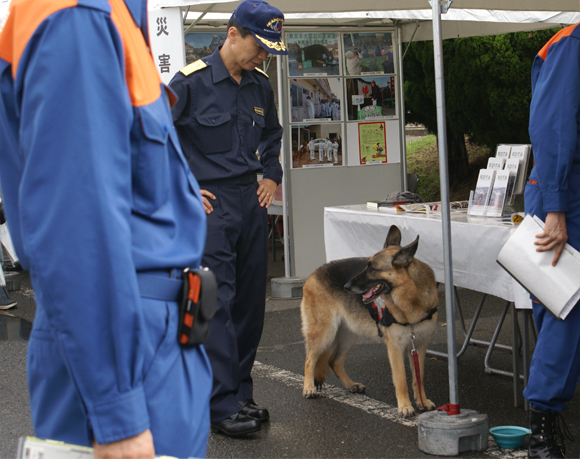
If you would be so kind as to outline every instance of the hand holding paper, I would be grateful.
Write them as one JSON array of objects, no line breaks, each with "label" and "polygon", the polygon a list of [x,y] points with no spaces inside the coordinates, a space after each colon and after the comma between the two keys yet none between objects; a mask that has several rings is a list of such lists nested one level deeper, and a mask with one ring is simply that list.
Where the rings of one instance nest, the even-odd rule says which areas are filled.
[{"label": "hand holding paper", "polygon": [[567,234],[565,216],[565,212],[548,212],[543,233],[536,235],[537,241],[533,243],[539,247],[535,250],[538,252],[542,252],[554,249],[555,247],[555,254],[551,265],[555,267],[567,241]]},{"label": "hand holding paper", "polygon": [[498,255],[497,262],[529,292],[554,315],[559,319],[564,319],[580,299],[580,253],[567,244],[563,247],[556,267],[554,261],[556,244],[552,244],[552,249],[548,249],[546,244],[540,251],[536,245],[538,235],[554,232],[544,228],[544,224],[539,218],[528,215],[508,240]]}]

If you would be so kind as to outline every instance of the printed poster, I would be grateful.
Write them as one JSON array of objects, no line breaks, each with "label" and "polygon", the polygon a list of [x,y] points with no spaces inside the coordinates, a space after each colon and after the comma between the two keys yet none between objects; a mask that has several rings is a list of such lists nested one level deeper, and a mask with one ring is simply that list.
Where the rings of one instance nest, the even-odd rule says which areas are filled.
[{"label": "printed poster", "polygon": [[371,122],[367,123],[359,123],[358,127],[359,133],[359,142],[360,164],[387,163],[386,135],[385,130],[385,122]]},{"label": "printed poster", "polygon": [[338,33],[334,32],[292,32],[285,35],[288,52],[288,69],[290,76],[328,76],[340,74],[339,61],[339,48]]}]

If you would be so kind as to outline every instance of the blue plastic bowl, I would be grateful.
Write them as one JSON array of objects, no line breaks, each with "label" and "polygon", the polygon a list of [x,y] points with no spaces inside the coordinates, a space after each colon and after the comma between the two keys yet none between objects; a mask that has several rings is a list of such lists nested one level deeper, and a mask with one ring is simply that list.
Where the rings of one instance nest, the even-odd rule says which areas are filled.
[{"label": "blue plastic bowl", "polygon": [[520,447],[527,435],[531,434],[531,430],[527,428],[516,426],[497,426],[499,427],[494,427],[489,430],[490,433],[499,447],[507,449],[515,449]]}]

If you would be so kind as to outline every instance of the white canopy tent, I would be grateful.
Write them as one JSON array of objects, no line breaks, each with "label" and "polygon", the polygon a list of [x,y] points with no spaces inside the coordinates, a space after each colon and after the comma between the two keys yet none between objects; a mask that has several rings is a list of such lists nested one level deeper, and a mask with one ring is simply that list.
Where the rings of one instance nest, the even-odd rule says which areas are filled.
[{"label": "white canopy tent", "polygon": [[[418,10],[430,9],[425,4],[425,0],[361,0],[354,2],[347,0],[330,0],[324,1],[302,0],[294,0],[290,2],[282,0],[271,0],[270,4],[282,9],[285,14],[306,13],[331,13],[385,11]],[[552,0],[548,1],[542,0],[453,0],[453,9],[480,9],[506,11],[552,11],[575,12],[580,11],[580,0]],[[159,7],[190,6],[192,11],[203,12],[209,4],[214,5],[213,12],[231,13],[232,4],[240,2],[229,0],[158,0]]]},{"label": "white canopy tent", "polygon": [[[359,0],[355,2],[342,0],[296,0],[289,2],[278,0],[267,0],[285,13],[285,26],[368,26],[396,26],[399,31],[399,41],[406,42],[417,40],[434,40],[435,82],[437,97],[438,137],[441,183],[441,197],[443,203],[449,203],[449,184],[447,168],[447,148],[445,122],[445,98],[443,76],[442,40],[448,38],[488,35],[551,28],[580,22],[580,0],[461,0],[429,2],[425,0]],[[445,282],[450,383],[450,403],[459,407],[457,391],[457,367],[455,345],[453,273],[451,262],[451,237],[449,207],[443,205],[442,225],[445,268]],[[194,26],[198,24],[217,26],[224,25],[240,1],[220,0],[150,0],[150,7],[158,8],[171,7],[181,7],[184,14],[184,24]],[[403,161],[403,173],[407,169]],[[402,64],[400,60],[400,71],[402,76]]]},{"label": "white canopy tent", "polygon": [[[494,0],[490,1],[476,0],[453,0],[451,9],[442,17],[442,39],[460,37],[489,35],[549,28],[580,22],[580,0],[556,0],[548,2],[535,0]],[[401,28],[401,37],[403,42],[414,40],[432,40],[433,36],[431,24],[432,12],[427,0],[361,0],[356,2],[341,0],[316,1],[302,0],[287,2],[279,0],[268,2],[285,12],[285,25],[333,25],[337,26],[352,25],[389,25],[398,24]],[[181,7],[187,11],[186,24],[195,22],[215,25],[226,22],[239,1],[223,0],[151,0],[150,5],[154,8]],[[421,22],[421,27],[415,32],[417,22]]]}]

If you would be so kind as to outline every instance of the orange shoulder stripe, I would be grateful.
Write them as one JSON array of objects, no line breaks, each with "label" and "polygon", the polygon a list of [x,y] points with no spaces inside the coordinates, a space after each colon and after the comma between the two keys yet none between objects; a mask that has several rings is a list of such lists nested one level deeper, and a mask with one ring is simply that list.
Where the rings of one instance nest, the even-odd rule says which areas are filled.
[{"label": "orange shoulder stripe", "polygon": [[[125,66],[126,80],[133,106],[141,106],[151,104],[161,96],[161,80],[140,30],[135,23],[123,0],[109,0],[112,7],[112,19],[117,27],[123,43],[125,58]],[[13,0],[10,6],[10,12],[3,30],[0,34],[0,58],[12,65],[12,77],[16,77],[19,61],[29,40],[42,22],[51,15],[63,9],[76,6],[79,0]]]},{"label": "orange shoulder stripe", "polygon": [[15,77],[19,61],[30,38],[34,33],[40,24],[49,16],[60,10],[77,5],[77,0],[13,0],[10,6],[10,12],[4,28],[0,37],[0,58],[8,62],[12,65],[12,76]]},{"label": "orange shoulder stripe", "polygon": [[121,36],[123,44],[125,57],[125,70],[126,80],[131,100],[133,107],[142,106],[150,104],[157,100],[161,95],[161,80],[140,29],[135,23],[123,0],[109,0],[112,7],[112,19],[116,26]]},{"label": "orange shoulder stripe", "polygon": [[561,39],[570,36],[578,25],[579,24],[575,24],[562,29],[551,38],[543,47],[537,54],[545,61],[550,47],[552,44],[557,43]]}]

